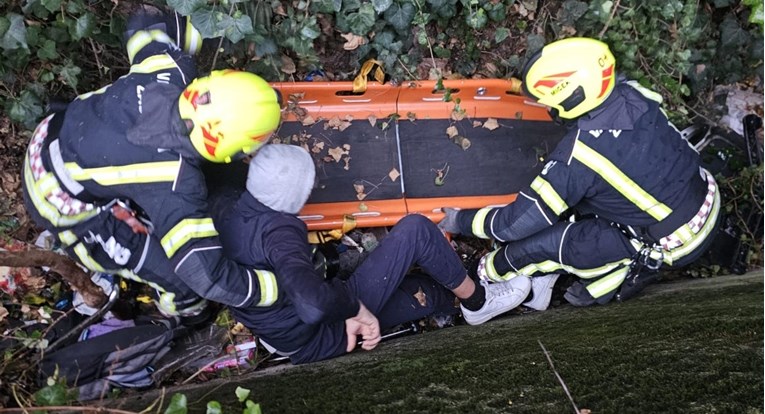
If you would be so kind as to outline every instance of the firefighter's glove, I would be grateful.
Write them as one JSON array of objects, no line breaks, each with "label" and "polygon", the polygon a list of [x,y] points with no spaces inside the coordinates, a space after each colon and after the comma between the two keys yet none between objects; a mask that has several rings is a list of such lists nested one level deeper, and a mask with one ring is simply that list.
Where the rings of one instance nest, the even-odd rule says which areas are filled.
[{"label": "firefighter's glove", "polygon": [[452,208],[448,208],[444,207],[441,212],[446,213],[444,217],[438,225],[438,226],[442,231],[453,234],[459,234],[461,233],[459,225],[457,218],[458,217],[459,209]]}]

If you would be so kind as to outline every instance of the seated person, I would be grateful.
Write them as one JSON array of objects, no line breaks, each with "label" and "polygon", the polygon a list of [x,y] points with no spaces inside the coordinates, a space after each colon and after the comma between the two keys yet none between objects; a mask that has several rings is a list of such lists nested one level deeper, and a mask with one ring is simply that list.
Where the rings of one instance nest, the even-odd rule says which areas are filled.
[{"label": "seated person", "polygon": [[[458,256],[436,225],[422,215],[405,216],[389,233],[346,281],[335,278],[327,280],[315,270],[305,224],[296,215],[304,206],[314,185],[315,165],[309,153],[299,146],[271,144],[262,148],[250,163],[245,191],[237,199],[224,195],[214,199],[215,225],[220,233],[224,254],[242,264],[256,268],[260,286],[272,286],[261,290],[263,306],[231,308],[232,315],[247,327],[273,352],[288,356],[296,364],[322,360],[338,356],[353,350],[360,335],[362,349],[371,350],[379,343],[381,331],[405,322],[443,313],[456,313],[455,296],[460,299],[463,316],[470,325],[480,324],[521,304],[532,288],[529,278],[523,277],[500,283],[476,283],[469,277]],[[406,275],[413,265],[417,265],[431,277]]]}]

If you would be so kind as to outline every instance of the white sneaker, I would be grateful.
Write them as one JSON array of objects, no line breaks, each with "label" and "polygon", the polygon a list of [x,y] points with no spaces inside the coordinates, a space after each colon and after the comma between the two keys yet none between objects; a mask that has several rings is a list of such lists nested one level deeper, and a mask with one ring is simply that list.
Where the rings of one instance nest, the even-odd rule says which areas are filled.
[{"label": "white sneaker", "polygon": [[530,301],[523,303],[523,306],[539,311],[546,310],[550,305],[553,288],[556,281],[560,274],[550,274],[545,276],[537,276],[531,278],[531,289],[533,296]]},{"label": "white sneaker", "polygon": [[461,305],[462,314],[466,322],[471,325],[479,325],[501,314],[511,310],[519,306],[528,295],[531,290],[531,281],[529,277],[523,276],[517,276],[508,281],[496,283],[480,282],[485,289],[486,293],[486,301],[482,308],[476,311],[471,311],[465,308]]}]

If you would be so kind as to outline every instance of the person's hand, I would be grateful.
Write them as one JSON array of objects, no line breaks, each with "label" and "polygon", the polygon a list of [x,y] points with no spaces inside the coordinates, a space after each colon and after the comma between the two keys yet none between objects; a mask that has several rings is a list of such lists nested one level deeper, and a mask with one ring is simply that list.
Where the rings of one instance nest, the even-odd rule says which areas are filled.
[{"label": "person's hand", "polygon": [[357,336],[360,335],[362,339],[362,349],[369,350],[374,349],[381,340],[381,336],[379,322],[375,316],[361,302],[359,312],[355,317],[346,319],[346,333],[348,342],[347,347],[347,352],[351,352],[356,346],[357,340]]},{"label": "person's hand", "polygon": [[439,222],[438,226],[442,231],[447,232],[453,234],[460,234],[460,230],[457,218],[458,213],[459,209],[445,207],[441,209],[444,214],[445,212],[445,217]]}]

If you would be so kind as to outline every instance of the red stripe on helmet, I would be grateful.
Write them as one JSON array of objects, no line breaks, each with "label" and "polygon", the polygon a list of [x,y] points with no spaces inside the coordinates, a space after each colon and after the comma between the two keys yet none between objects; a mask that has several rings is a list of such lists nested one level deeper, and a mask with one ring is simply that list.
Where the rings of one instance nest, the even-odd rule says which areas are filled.
[{"label": "red stripe on helmet", "polygon": [[599,99],[605,94],[608,88],[613,80],[613,73],[614,65],[612,65],[602,71],[602,78],[603,76],[601,90],[598,96]]},{"label": "red stripe on helmet", "polygon": [[212,135],[208,129],[202,126],[201,130],[204,137],[204,142],[205,148],[210,155],[214,157],[219,141],[219,137],[215,135]]},{"label": "red stripe on helmet", "polygon": [[575,70],[570,72],[566,72],[547,76],[544,78],[539,80],[532,86],[536,89],[540,86],[551,88],[558,84],[562,80],[567,78],[575,73]]},{"label": "red stripe on helmet", "polygon": [[189,90],[184,90],[182,96],[191,104],[195,111],[197,110],[197,101],[199,94],[199,92],[195,90],[193,93]]}]

